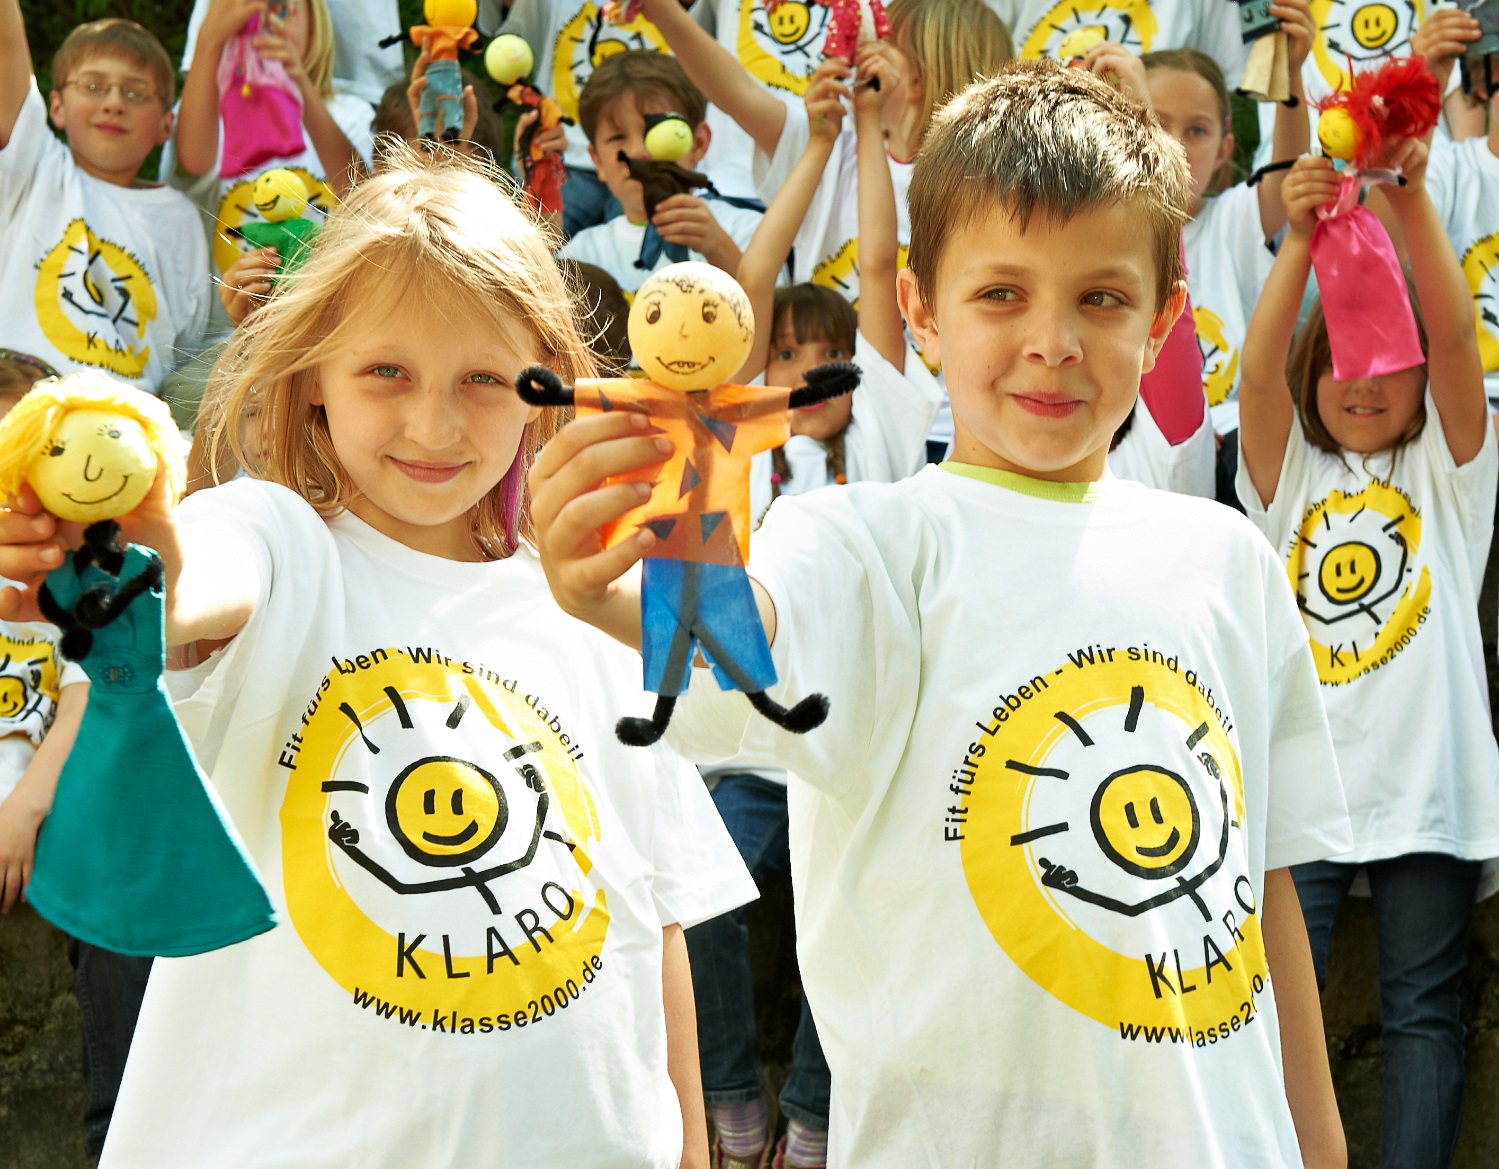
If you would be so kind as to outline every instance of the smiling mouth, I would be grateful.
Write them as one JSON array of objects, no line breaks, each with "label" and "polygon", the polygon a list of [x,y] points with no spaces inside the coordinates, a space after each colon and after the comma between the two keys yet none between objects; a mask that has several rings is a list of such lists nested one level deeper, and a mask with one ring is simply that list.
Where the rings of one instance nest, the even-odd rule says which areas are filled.
[{"label": "smiling mouth", "polygon": [[463,470],[463,464],[432,464],[414,463],[399,459],[392,460],[403,473],[415,481],[425,483],[443,483],[453,478]]},{"label": "smiling mouth", "polygon": [[1168,854],[1177,847],[1180,839],[1180,833],[1178,829],[1173,828],[1170,835],[1164,843],[1158,846],[1150,847],[1137,846],[1135,850],[1138,855],[1149,857],[1160,857]]},{"label": "smiling mouth", "polygon": [[90,506],[105,502],[116,497],[123,492],[131,476],[127,473],[123,478],[119,487],[112,493],[94,500],[83,500],[65,492],[60,493],[71,502],[83,506]]},{"label": "smiling mouth", "polygon": [[711,364],[713,358],[703,361],[680,360],[676,361],[662,361],[663,366],[674,373],[691,373],[702,369]]},{"label": "smiling mouth", "polygon": [[472,821],[463,831],[451,836],[438,835],[424,832],[422,836],[423,840],[431,844],[442,846],[455,846],[465,843],[474,837],[478,831],[478,825],[476,821]]},{"label": "smiling mouth", "polygon": [[1344,588],[1332,590],[1343,596],[1352,596],[1358,594],[1364,587],[1365,583],[1362,577],[1359,580],[1350,584]]}]

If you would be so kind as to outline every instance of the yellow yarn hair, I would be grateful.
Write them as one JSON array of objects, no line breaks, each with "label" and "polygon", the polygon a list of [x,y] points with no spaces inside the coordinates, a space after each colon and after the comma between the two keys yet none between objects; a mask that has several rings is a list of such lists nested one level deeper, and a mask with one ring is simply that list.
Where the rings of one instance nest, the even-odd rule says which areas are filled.
[{"label": "yellow yarn hair", "polygon": [[92,409],[121,415],[139,424],[160,465],[166,467],[173,504],[181,498],[185,485],[185,460],[182,440],[169,409],[163,401],[101,373],[86,372],[38,381],[0,422],[0,496],[16,496],[32,463],[46,448],[65,415],[77,409]]}]

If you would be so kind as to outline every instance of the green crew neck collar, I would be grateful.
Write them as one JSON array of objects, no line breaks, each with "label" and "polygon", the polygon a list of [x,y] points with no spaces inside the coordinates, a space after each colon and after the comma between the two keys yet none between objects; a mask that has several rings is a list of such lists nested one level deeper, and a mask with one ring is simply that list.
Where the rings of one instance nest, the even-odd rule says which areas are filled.
[{"label": "green crew neck collar", "polygon": [[1094,501],[1098,494],[1098,484],[1094,482],[1057,482],[1038,479],[994,468],[949,460],[939,464],[942,470],[963,477],[991,484],[1026,495],[1055,502],[1080,504]]}]

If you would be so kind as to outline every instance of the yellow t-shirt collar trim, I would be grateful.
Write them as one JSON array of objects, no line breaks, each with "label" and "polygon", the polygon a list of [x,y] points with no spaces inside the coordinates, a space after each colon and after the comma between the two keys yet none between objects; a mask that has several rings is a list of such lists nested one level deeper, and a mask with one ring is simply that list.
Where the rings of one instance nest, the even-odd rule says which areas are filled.
[{"label": "yellow t-shirt collar trim", "polygon": [[1098,496],[1098,484],[1094,482],[1057,482],[1038,479],[994,468],[948,460],[940,464],[941,469],[956,475],[1002,487],[1029,496],[1061,503],[1091,503]]}]

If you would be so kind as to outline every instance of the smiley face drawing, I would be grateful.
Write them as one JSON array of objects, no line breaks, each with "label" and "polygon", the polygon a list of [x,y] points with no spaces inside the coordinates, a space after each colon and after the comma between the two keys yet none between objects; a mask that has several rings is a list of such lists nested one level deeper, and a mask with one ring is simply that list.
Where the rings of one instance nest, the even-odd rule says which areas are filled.
[{"label": "smiley face drawing", "polygon": [[1486,374],[1499,373],[1499,232],[1476,241],[1463,253],[1462,268],[1474,301],[1475,325],[1478,337],[1481,361]]},{"label": "smiley face drawing", "polygon": [[[55,649],[50,642],[19,640],[0,634],[0,725],[13,732],[34,715],[45,711],[55,700],[58,688],[58,667]],[[35,724],[40,731],[43,722]]]},{"label": "smiley face drawing", "polygon": [[157,294],[141,261],[120,246],[95,235],[81,217],[70,222],[57,243],[39,263],[34,299],[38,322],[49,341],[70,361],[103,369],[130,380],[142,377],[152,356],[146,333],[158,314]]},{"label": "smiley face drawing", "polygon": [[1365,673],[1396,640],[1420,627],[1418,616],[1430,600],[1429,570],[1418,562],[1422,521],[1406,495],[1397,488],[1373,480],[1366,489],[1350,496],[1335,490],[1306,512],[1288,555],[1288,570],[1307,626],[1321,682],[1335,686]]},{"label": "smiley face drawing", "polygon": [[[565,117],[577,121],[579,97],[594,69],[610,56],[626,51],[670,52],[664,38],[652,23],[641,14],[623,25],[615,25],[604,18],[600,4],[587,0],[561,26],[554,45],[552,92]],[[564,0],[552,0],[560,8]]]},{"label": "smiley face drawing", "polygon": [[[270,222],[256,198],[265,203],[264,209],[276,214],[286,205],[284,200],[267,200],[267,187],[261,187],[257,195],[257,185],[261,176],[249,175],[232,184],[224,193],[220,201],[213,244],[213,263],[220,276],[246,252],[255,246],[244,236],[241,229],[249,224]],[[302,167],[277,168],[299,179],[306,194],[306,201],[296,213],[308,219],[320,222],[337,203],[337,198],[325,181]]]},{"label": "smiley face drawing", "polygon": [[1312,58],[1329,89],[1345,88],[1349,80],[1349,69],[1378,62],[1403,51],[1411,35],[1424,19],[1425,0],[1312,0],[1311,7],[1317,30],[1313,38]]},{"label": "smiley face drawing", "polygon": [[1208,405],[1215,406],[1227,401],[1236,383],[1239,363],[1239,352],[1229,339],[1222,319],[1209,308],[1194,303],[1192,307],[1196,336],[1203,363],[1203,386]]},{"label": "smiley face drawing", "polygon": [[[1111,1028],[1122,1019],[1202,1024],[1238,1007],[1254,975],[1264,969],[1244,842],[1245,792],[1229,714],[1216,687],[1213,699],[1176,657],[1119,648],[1112,655],[1047,671],[1028,683],[1036,696],[1001,722],[972,769],[959,847],[968,889],[994,940],[1026,975],[1055,998]],[[1182,982],[1196,984],[1196,993],[1178,998],[1165,992],[1179,981],[1176,968],[1165,982],[1146,968],[1164,951],[1179,963]]]},{"label": "smiley face drawing", "polygon": [[26,478],[47,511],[64,519],[87,523],[123,515],[134,509],[150,490],[157,468],[156,455],[140,424],[123,414],[95,409],[74,409],[65,414],[28,470]]},{"label": "smiley face drawing", "polygon": [[741,0],[736,48],[740,62],[762,85],[803,97],[811,75],[821,61],[821,50],[831,18],[831,6],[823,3],[786,0],[771,15],[765,12],[764,0]]},{"label": "smiley face drawing", "polygon": [[1149,52],[1158,30],[1156,18],[1147,0],[1059,0],[1026,34],[1021,42],[1018,56],[1023,59],[1049,58],[1066,61],[1086,53],[1088,49],[1105,40],[1116,42],[1137,55]]}]

